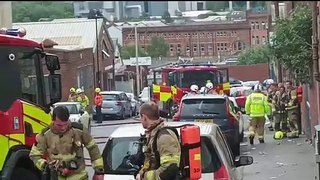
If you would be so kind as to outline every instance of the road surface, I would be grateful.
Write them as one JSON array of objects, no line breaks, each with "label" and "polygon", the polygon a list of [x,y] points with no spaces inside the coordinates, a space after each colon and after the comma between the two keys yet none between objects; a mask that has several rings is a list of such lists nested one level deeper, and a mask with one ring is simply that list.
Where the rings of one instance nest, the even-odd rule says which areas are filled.
[{"label": "road surface", "polygon": [[[251,156],[255,159],[253,165],[238,168],[241,173],[243,173],[243,180],[273,180],[271,179],[280,180],[311,180],[315,179],[315,170],[314,151],[313,146],[304,141],[307,139],[303,136],[297,139],[284,139],[280,141],[277,141],[272,138],[273,132],[266,130],[265,144],[258,144],[258,140],[255,140],[256,145],[252,146],[245,142],[241,143],[241,154]],[[99,148],[102,154],[106,139],[112,132],[116,128],[124,124],[131,123],[139,123],[138,119],[134,118],[123,120],[114,120],[104,121],[103,124],[93,124],[92,127],[91,133],[98,143]],[[86,162],[90,180],[91,180],[94,172],[92,170],[90,161],[88,158]],[[85,157],[89,158],[87,151],[85,149]]]}]

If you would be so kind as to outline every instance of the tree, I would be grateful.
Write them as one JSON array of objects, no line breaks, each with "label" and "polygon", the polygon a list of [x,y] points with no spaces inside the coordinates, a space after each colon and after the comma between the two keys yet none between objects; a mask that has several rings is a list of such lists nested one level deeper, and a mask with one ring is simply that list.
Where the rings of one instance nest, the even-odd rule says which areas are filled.
[{"label": "tree", "polygon": [[[123,46],[118,45],[119,51],[120,51],[120,55],[122,59],[129,59],[131,57],[135,57],[136,55],[135,45],[131,45]],[[143,50],[141,46],[138,46],[138,56],[141,57],[145,57],[149,55]]]},{"label": "tree", "polygon": [[264,63],[268,63],[271,59],[272,58],[274,53],[273,50],[268,46],[267,45],[260,47],[256,48],[252,48],[245,51],[240,54],[238,58],[238,64],[241,65],[246,65]]},{"label": "tree", "polygon": [[312,16],[310,7],[306,5],[298,6],[294,13],[292,13],[289,17],[280,19],[279,18],[276,22],[274,34],[272,39],[276,60],[281,64],[287,69],[296,77],[296,81],[304,83],[310,83],[311,75],[312,55],[311,47],[312,43],[311,36],[312,38]]},{"label": "tree", "polygon": [[43,1],[35,2],[29,1],[31,2],[25,1],[13,1],[12,4],[12,8],[13,22],[35,22],[39,20],[41,18],[69,18],[74,17],[74,13],[73,6],[71,3],[56,2],[50,1]]},{"label": "tree", "polygon": [[165,22],[165,23],[169,23],[173,22],[173,21],[169,12],[167,11],[165,11],[162,17],[163,20],[164,18]]},{"label": "tree", "polygon": [[156,37],[152,37],[150,44],[152,44],[151,45],[147,47],[147,51],[149,55],[153,58],[159,58],[161,56],[166,57],[169,51],[169,46],[165,41],[163,38]]}]

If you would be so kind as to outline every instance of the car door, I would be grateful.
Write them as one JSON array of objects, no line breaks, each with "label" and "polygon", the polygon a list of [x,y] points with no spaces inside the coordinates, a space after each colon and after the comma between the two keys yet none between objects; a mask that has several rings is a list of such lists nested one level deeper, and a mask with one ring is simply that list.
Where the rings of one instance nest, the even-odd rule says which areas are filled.
[{"label": "car door", "polygon": [[130,115],[131,105],[131,104],[129,100],[129,99],[125,93],[121,93],[121,100],[125,108],[125,111],[126,115]]}]

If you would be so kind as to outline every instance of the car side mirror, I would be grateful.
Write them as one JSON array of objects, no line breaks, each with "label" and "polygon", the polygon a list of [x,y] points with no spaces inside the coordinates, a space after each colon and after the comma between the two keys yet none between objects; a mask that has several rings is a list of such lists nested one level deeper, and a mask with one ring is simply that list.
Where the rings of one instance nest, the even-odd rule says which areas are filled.
[{"label": "car side mirror", "polygon": [[84,113],[85,112],[81,109],[80,108],[79,112],[82,116]]},{"label": "car side mirror", "polygon": [[253,157],[249,156],[242,156],[237,160],[235,161],[235,165],[236,167],[245,166],[253,164]]},{"label": "car side mirror", "polygon": [[61,100],[62,96],[61,91],[62,93],[61,80],[61,75],[59,74],[50,74],[48,77],[49,86],[50,98],[50,103],[53,104]]}]

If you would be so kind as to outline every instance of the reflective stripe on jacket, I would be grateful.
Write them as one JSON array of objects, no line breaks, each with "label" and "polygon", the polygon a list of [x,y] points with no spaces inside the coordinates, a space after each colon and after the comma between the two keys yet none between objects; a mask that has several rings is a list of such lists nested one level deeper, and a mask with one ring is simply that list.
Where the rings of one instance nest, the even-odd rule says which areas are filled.
[{"label": "reflective stripe on jacket", "polygon": [[264,94],[254,92],[246,98],[246,102],[245,107],[246,114],[249,114],[251,118],[252,117],[263,117],[266,115],[270,115],[270,108],[267,98]]}]

